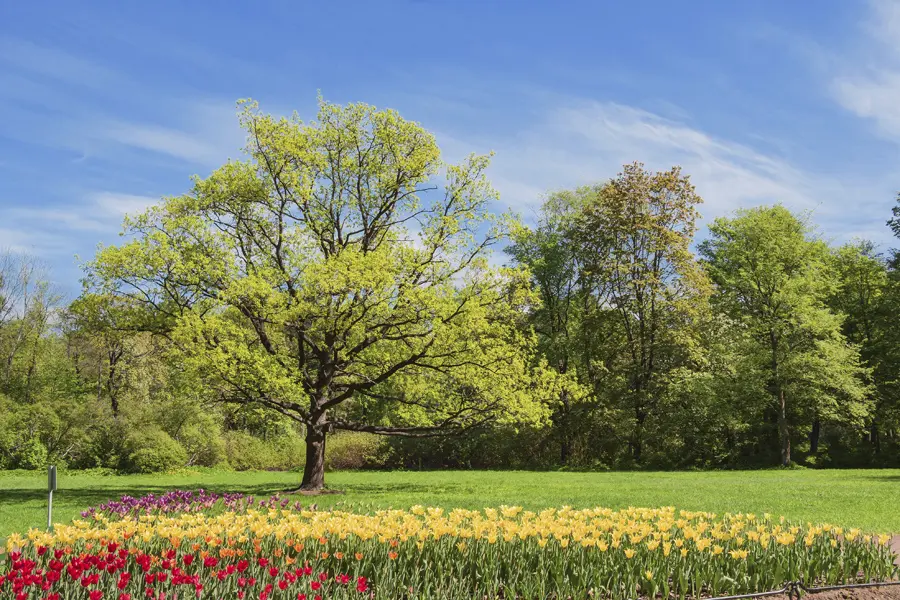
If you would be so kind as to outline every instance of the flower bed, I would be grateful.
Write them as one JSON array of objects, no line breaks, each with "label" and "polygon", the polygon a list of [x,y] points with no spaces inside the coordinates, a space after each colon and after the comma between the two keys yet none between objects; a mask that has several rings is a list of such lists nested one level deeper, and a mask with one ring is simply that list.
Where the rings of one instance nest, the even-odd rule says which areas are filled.
[{"label": "flower bed", "polygon": [[0,566],[0,598],[100,599],[177,598],[287,598],[305,600],[332,598],[563,598],[608,597],[613,598],[711,596],[774,589],[791,579],[827,584],[859,579],[884,580],[896,575],[886,537],[875,537],[827,525],[794,525],[768,515],[716,515],[665,509],[550,509],[536,513],[513,507],[475,511],[414,507],[408,511],[390,510],[367,515],[338,511],[296,511],[274,508],[217,514],[147,515],[113,520],[96,512],[93,519],[57,527],[53,534],[35,531],[8,539],[8,546],[15,550],[5,570]]},{"label": "flower bed", "polygon": [[240,493],[220,494],[200,489],[196,491],[182,490],[173,490],[157,496],[151,493],[137,498],[130,496],[122,496],[120,500],[112,500],[101,504],[96,507],[91,507],[81,513],[82,517],[92,518],[96,515],[122,518],[143,515],[164,515],[196,512],[211,513],[226,511],[235,512],[242,512],[254,506],[259,509],[276,508],[289,508],[299,511],[302,507],[301,503],[276,494],[267,499],[257,499],[253,496]]}]

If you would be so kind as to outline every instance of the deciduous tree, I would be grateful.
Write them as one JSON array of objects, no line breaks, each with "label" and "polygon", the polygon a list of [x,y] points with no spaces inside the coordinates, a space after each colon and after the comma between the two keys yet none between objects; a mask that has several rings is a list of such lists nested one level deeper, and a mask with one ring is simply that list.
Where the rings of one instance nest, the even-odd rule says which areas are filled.
[{"label": "deciduous tree", "polygon": [[585,353],[580,352],[579,336],[585,331],[583,322],[585,294],[577,245],[571,239],[572,230],[585,198],[593,192],[591,187],[572,191],[561,191],[551,194],[543,203],[536,227],[520,229],[514,241],[506,250],[516,263],[527,268],[539,302],[529,312],[528,326],[533,327],[538,339],[538,350],[558,376],[558,393],[554,402],[552,419],[559,442],[559,462],[564,465],[568,463],[572,450],[574,432],[580,428],[577,422],[580,416],[575,408],[585,397],[585,390],[578,380],[578,363],[584,364]]},{"label": "deciduous tree", "polygon": [[829,309],[825,302],[835,288],[836,280],[830,267],[827,244],[814,237],[811,227],[781,205],[739,211],[734,217],[717,219],[710,227],[710,237],[700,245],[700,252],[717,287],[716,303],[732,318],[744,325],[756,345],[746,351],[752,365],[765,374],[766,384],[776,416],[782,465],[791,464],[792,417],[808,424],[830,419],[860,426],[870,411],[869,390],[864,381],[865,370],[861,363],[858,347],[848,342],[841,331],[842,317]]},{"label": "deciduous tree", "polygon": [[89,268],[96,292],[121,297],[144,306],[151,316],[145,326],[170,336],[184,364],[197,371],[225,402],[262,404],[305,425],[307,449],[302,488],[315,491],[323,487],[325,438],[334,429],[392,435],[423,436],[454,432],[495,420],[540,420],[544,412],[535,392],[545,379],[532,373],[531,336],[519,326],[521,307],[531,302],[526,279],[518,270],[492,268],[487,253],[516,223],[509,215],[493,216],[487,209],[497,196],[485,176],[489,157],[472,155],[461,164],[446,166],[440,191],[435,183],[443,165],[435,138],[419,125],[402,119],[396,112],[359,104],[341,106],[320,102],[317,122],[261,115],[254,103],[243,103],[239,118],[248,135],[247,160],[229,162],[204,179],[196,179],[191,193],[170,198],[127,223],[128,242],[101,250]]},{"label": "deciduous tree", "polygon": [[641,462],[645,422],[659,403],[667,382],[677,370],[690,364],[697,339],[698,318],[705,309],[709,290],[708,280],[696,261],[690,246],[696,229],[697,207],[702,201],[688,178],[676,167],[668,171],[650,172],[640,162],[625,166],[620,174],[606,185],[599,186],[582,205],[573,237],[583,261],[582,274],[588,282],[594,320],[609,320],[617,333],[604,338],[604,344],[622,343],[614,348],[616,357],[609,367],[624,384],[618,404],[630,414],[631,428],[629,443],[635,461]]}]

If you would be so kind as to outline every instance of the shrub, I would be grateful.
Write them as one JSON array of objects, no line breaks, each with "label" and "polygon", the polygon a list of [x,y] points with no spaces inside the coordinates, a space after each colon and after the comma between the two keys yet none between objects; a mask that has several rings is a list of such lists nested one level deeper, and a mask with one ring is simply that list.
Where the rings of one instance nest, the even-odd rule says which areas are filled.
[{"label": "shrub", "polygon": [[44,410],[37,410],[35,406],[18,406],[4,396],[0,394],[0,469],[21,469],[32,470],[44,467],[48,461],[48,449],[40,437],[42,420],[46,415]]},{"label": "shrub", "polygon": [[184,466],[187,461],[187,454],[183,446],[161,429],[156,426],[135,431],[129,434],[126,440],[126,454],[124,470],[141,473],[161,472]]},{"label": "shrub", "polygon": [[12,458],[12,463],[15,468],[30,470],[34,470],[42,468],[46,466],[48,461],[48,454],[46,446],[36,437],[28,437],[16,448]]},{"label": "shrub", "polygon": [[227,459],[226,446],[221,434],[221,430],[217,423],[210,417],[201,417],[180,430],[177,437],[185,449],[188,457],[187,464],[211,467],[221,463]]},{"label": "shrub", "polygon": [[305,448],[304,441],[296,435],[281,435],[268,440],[263,440],[245,432],[237,431],[231,431],[226,434],[226,451],[229,465],[236,470],[295,470],[302,467],[305,461]]},{"label": "shrub", "polygon": [[230,466],[238,471],[245,470],[260,469],[264,468],[266,450],[262,440],[242,431],[229,431],[225,437],[225,444],[227,459]]},{"label": "shrub", "polygon": [[342,432],[332,436],[326,443],[326,470],[350,470],[385,466],[390,450],[383,437],[372,434],[360,432]]},{"label": "shrub", "polygon": [[271,458],[267,469],[288,471],[302,469],[305,464],[305,452],[306,448],[304,439],[296,435],[283,435],[276,438],[267,444],[271,449]]}]

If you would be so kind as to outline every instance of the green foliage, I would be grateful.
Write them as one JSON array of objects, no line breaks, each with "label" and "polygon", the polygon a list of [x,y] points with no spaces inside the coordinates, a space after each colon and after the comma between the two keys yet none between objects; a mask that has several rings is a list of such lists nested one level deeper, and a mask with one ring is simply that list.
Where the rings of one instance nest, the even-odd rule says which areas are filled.
[{"label": "green foliage", "polygon": [[[472,156],[457,165],[443,164],[434,137],[418,124],[364,104],[338,106],[321,101],[316,122],[262,115],[254,103],[241,103],[240,120],[248,134],[246,154],[127,222],[123,244],[102,248],[87,267],[84,294],[66,307],[36,259],[0,253],[0,469],[57,466],[136,470],[224,467],[241,470],[304,469],[303,486],[321,487],[325,470],[385,468],[685,469],[784,466],[880,466],[900,464],[900,250],[883,253],[865,240],[830,248],[808,220],[778,205],[752,208],[715,221],[700,237],[699,260],[693,251],[700,198],[680,168],[655,173],[634,162],[609,181],[549,194],[533,227],[490,211],[498,196],[488,182],[489,156]],[[506,240],[510,266],[495,267],[489,251]],[[888,225],[900,237],[900,196]]]},{"label": "green foliage", "polygon": [[[401,438],[390,439],[391,455],[389,465],[411,469],[501,469],[546,468],[559,466],[558,440],[552,428],[497,426],[470,432],[463,436],[424,438],[417,439]],[[570,462],[578,464],[580,456],[577,447],[572,447]]]},{"label": "green foliage", "polygon": [[221,425],[208,415],[204,415],[203,417],[183,425],[178,432],[176,438],[185,450],[187,457],[187,466],[203,466],[212,467],[220,464],[227,460],[226,445],[222,435]]},{"label": "green foliage", "polygon": [[615,400],[610,404],[626,431],[633,460],[639,463],[642,459],[647,423],[657,412],[668,385],[683,376],[683,370],[696,360],[698,331],[707,312],[709,283],[690,249],[699,214],[696,206],[703,202],[688,179],[677,166],[666,172],[648,172],[639,162],[624,166],[622,172],[592,196],[576,219],[574,239],[583,254],[584,276],[589,282],[592,318],[611,334],[607,338],[607,351],[615,356],[614,362],[607,359],[606,385],[616,385]]},{"label": "green foliage", "polygon": [[[532,335],[518,327],[518,310],[530,295],[521,272],[490,267],[487,249],[505,237],[515,222],[509,215],[495,216],[487,208],[498,197],[484,176],[489,157],[471,156],[459,165],[443,165],[433,135],[394,112],[360,104],[339,106],[320,101],[318,121],[308,124],[261,114],[254,103],[242,103],[241,122],[248,134],[247,160],[227,163],[205,179],[196,179],[191,193],[168,199],[126,223],[131,241],[102,249],[89,267],[89,285],[108,305],[141,306],[150,316],[139,326],[147,331],[165,332],[173,341],[171,356],[203,381],[217,399],[234,403],[259,404],[305,424],[316,461],[307,465],[303,484],[314,489],[323,486],[324,438],[329,430],[365,431],[387,434],[422,434],[465,428],[485,422],[541,421],[545,410],[533,393],[547,381],[531,358]],[[425,202],[428,181],[443,169],[444,193]]]},{"label": "green foliage", "polygon": [[[541,303],[529,310],[530,324],[538,335],[538,347],[550,366],[557,370],[558,398],[548,403],[553,407],[554,442],[560,445],[560,462],[632,466],[646,462],[645,447],[654,420],[667,418],[659,410],[666,401],[668,387],[688,376],[691,365],[703,359],[698,337],[708,313],[709,283],[690,250],[697,215],[696,206],[702,201],[678,168],[653,174],[634,162],[609,183],[554,193],[545,202],[537,227],[521,231],[507,253],[528,270]],[[579,441],[606,426],[615,431],[619,443]],[[619,449],[626,445],[631,456],[624,456]]]},{"label": "green foliage", "polygon": [[[573,460],[575,427],[593,408],[589,402],[588,390],[579,377],[579,368],[585,372],[590,356],[578,351],[577,337],[584,331],[585,304],[588,294],[582,273],[581,255],[571,238],[575,218],[597,190],[588,186],[572,192],[564,191],[553,193],[544,203],[537,227],[520,229],[506,252],[520,265],[527,268],[537,296],[528,311],[528,324],[536,333],[539,354],[556,373],[555,382],[544,401],[552,409],[551,420],[560,450],[559,461],[564,465]],[[496,460],[495,452],[489,452],[484,458]],[[471,464],[471,457],[464,460]]]},{"label": "green foliage", "polygon": [[779,205],[739,211],[736,217],[717,219],[710,227],[711,237],[700,245],[700,251],[720,292],[716,299],[723,312],[744,327],[752,344],[747,347],[747,367],[765,374],[765,384],[771,398],[770,411],[777,415],[782,463],[787,466],[791,461],[791,423],[800,420],[815,425],[822,420],[862,426],[871,409],[870,390],[865,381],[866,370],[861,362],[858,347],[848,343],[841,330],[842,316],[829,310],[826,299],[838,288],[838,282],[829,266],[829,253],[825,243],[815,238],[809,225]]},{"label": "green foliage", "polygon": [[124,470],[139,473],[152,473],[169,471],[184,466],[188,457],[184,447],[163,430],[152,426],[143,428],[130,432],[125,440],[125,461],[123,465]]},{"label": "green foliage", "polygon": [[226,451],[228,463],[231,467],[237,470],[266,469],[271,463],[269,455],[263,441],[243,432],[235,431],[226,434]]},{"label": "green foliage", "polygon": [[358,432],[342,432],[330,438],[326,447],[325,467],[329,470],[356,470],[383,466],[390,460],[390,448],[383,436]]},{"label": "green foliage", "polygon": [[305,452],[303,440],[295,436],[280,436],[267,440],[260,439],[244,432],[232,431],[225,434],[225,444],[228,463],[234,470],[295,470],[304,464]]},{"label": "green foliage", "polygon": [[888,227],[892,230],[894,236],[900,239],[900,194],[898,192],[895,205],[892,209],[892,217],[887,222]]},{"label": "green foliage", "polygon": [[53,451],[58,449],[57,441],[64,433],[61,419],[48,402],[40,402],[26,407],[18,405],[10,399],[0,396],[0,468],[37,469],[46,466],[51,457],[60,462],[64,457]]},{"label": "green foliage", "polygon": [[47,465],[48,452],[45,446],[35,437],[26,437],[18,442],[9,453],[9,468],[16,468],[30,470],[42,468]]},{"label": "green foliage", "polygon": [[[305,445],[302,439],[295,435],[280,435],[267,439],[262,439],[241,431],[232,431],[225,434],[224,439],[227,465],[238,471],[254,470],[287,471],[301,469],[305,462]],[[328,470],[348,470],[384,467],[388,463],[390,456],[390,449],[383,436],[354,432],[341,432],[329,438],[326,450],[325,465]]]}]

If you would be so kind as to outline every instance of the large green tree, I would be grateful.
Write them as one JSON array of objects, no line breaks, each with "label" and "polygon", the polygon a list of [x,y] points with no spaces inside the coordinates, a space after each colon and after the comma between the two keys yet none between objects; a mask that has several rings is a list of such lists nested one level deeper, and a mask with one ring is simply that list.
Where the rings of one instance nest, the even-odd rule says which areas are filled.
[{"label": "large green tree", "polygon": [[[885,312],[894,314],[889,286],[889,276],[887,262],[871,242],[864,240],[846,244],[833,250],[831,263],[838,281],[829,298],[829,306],[844,316],[842,330],[849,341],[859,346],[862,360],[872,371],[874,398],[873,409],[869,422],[869,440],[874,454],[880,454],[880,432],[889,421],[884,420],[890,404],[889,393],[885,383],[894,379],[892,366],[884,361],[891,356],[892,341],[884,334],[889,333],[891,316],[885,321]],[[811,440],[815,447],[816,441],[815,434]]]},{"label": "large green tree", "polygon": [[832,252],[832,265],[837,279],[830,295],[829,304],[838,312],[846,316],[843,325],[844,332],[849,340],[866,348],[871,348],[876,341],[877,333],[878,310],[881,302],[888,277],[886,263],[872,242],[864,240],[843,245]]},{"label": "large green tree", "polygon": [[497,196],[485,177],[489,157],[472,155],[461,164],[445,166],[440,191],[434,182],[444,166],[434,137],[415,122],[403,120],[396,112],[359,104],[340,106],[320,101],[318,120],[304,125],[298,118],[276,118],[260,113],[254,103],[244,103],[239,118],[248,135],[246,160],[229,162],[204,179],[196,179],[191,193],[170,198],[127,223],[128,242],[101,249],[89,268],[93,292],[124,298],[147,309],[144,327],[169,336],[183,365],[196,371],[224,402],[260,404],[306,425],[307,453],[301,488],[316,491],[324,486],[325,436],[334,429],[393,435],[423,436],[463,430],[490,421],[543,419],[543,405],[536,400],[543,377],[532,376],[531,335],[519,326],[523,307],[531,301],[526,280],[517,270],[491,268],[487,253],[516,223],[510,216],[493,216],[487,209]]},{"label": "large green tree", "polygon": [[[874,450],[879,463],[883,464],[890,459],[890,453],[885,453],[883,448],[887,442],[894,450],[895,458],[900,447],[900,318],[900,248],[895,247],[889,254],[887,261],[887,281],[882,294],[878,299],[874,330],[876,334],[871,357],[875,381],[878,391],[876,408],[871,435]],[[892,216],[887,223],[896,238],[900,241],[900,194],[898,194],[895,205],[892,209]]]},{"label": "large green tree", "polygon": [[635,462],[642,461],[646,421],[657,408],[669,383],[693,362],[699,327],[707,303],[708,281],[690,249],[696,227],[697,207],[702,201],[688,178],[676,167],[666,171],[650,172],[641,163],[632,163],[607,184],[596,187],[582,204],[572,236],[579,248],[582,276],[590,298],[589,313],[595,331],[604,331],[604,345],[614,353],[603,361],[610,376],[604,384],[617,388],[616,408],[625,413],[627,438]]},{"label": "large green tree", "polygon": [[62,297],[50,282],[45,268],[40,260],[29,256],[5,252],[0,254],[0,363],[0,390],[20,394],[26,403],[32,399],[36,380],[39,375],[37,368],[45,337],[52,328],[53,321],[62,301]]},{"label": "large green tree", "polygon": [[591,187],[572,191],[567,190],[551,193],[542,205],[538,221],[534,227],[519,229],[512,245],[505,249],[517,264],[527,267],[538,301],[529,314],[528,326],[533,328],[538,338],[538,350],[558,376],[558,393],[553,404],[553,429],[559,442],[559,462],[564,465],[569,462],[573,449],[575,432],[584,427],[583,416],[578,409],[585,398],[585,391],[578,381],[578,368],[585,365],[583,347],[579,339],[585,330],[583,321],[585,297],[578,248],[569,237],[585,197],[591,194]]},{"label": "large green tree", "polygon": [[99,295],[87,293],[70,303],[63,315],[64,330],[74,368],[83,379],[95,382],[97,400],[106,399],[115,418],[119,417],[121,397],[129,386],[130,371],[142,364],[144,358],[154,354],[161,354],[160,339],[150,334],[135,334],[129,318],[134,312],[140,313],[140,309],[123,306],[119,298],[109,295]]},{"label": "large green tree", "polygon": [[869,389],[864,380],[866,372],[860,360],[858,347],[848,342],[841,330],[842,316],[828,309],[827,300],[837,286],[834,270],[830,268],[828,246],[816,237],[806,221],[779,205],[739,211],[734,217],[717,219],[710,227],[710,237],[699,246],[711,277],[717,286],[716,303],[730,317],[744,326],[754,344],[745,350],[748,367],[765,374],[766,386],[777,425],[781,464],[790,465],[792,428],[799,422],[813,427],[823,419],[860,426],[870,411]]}]

